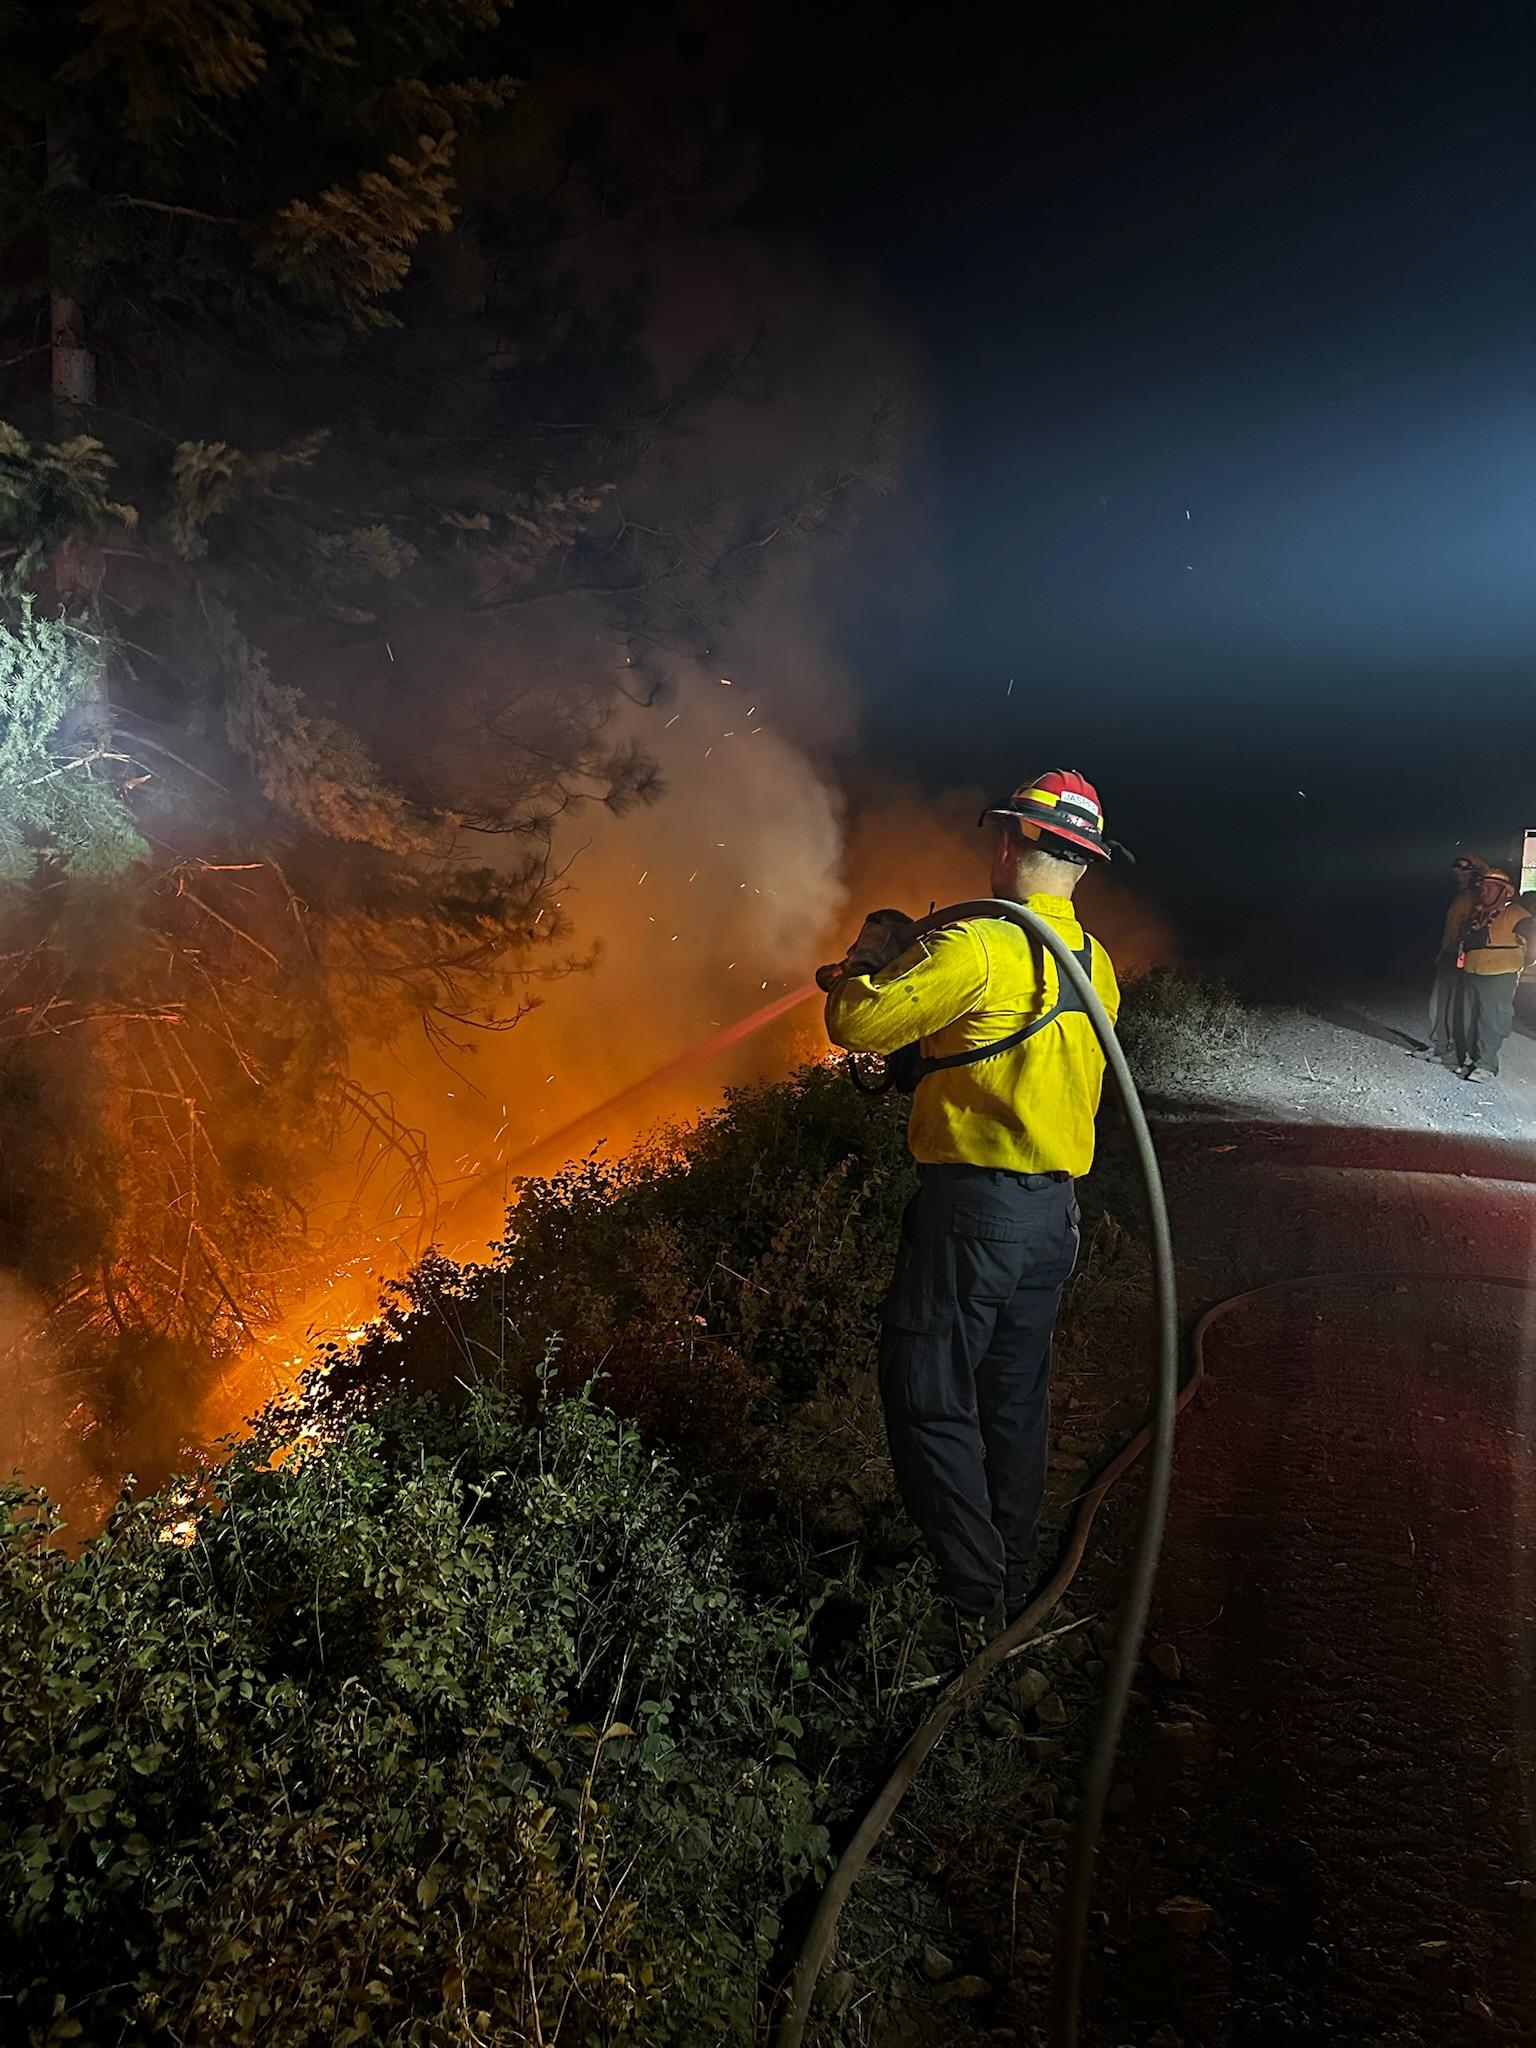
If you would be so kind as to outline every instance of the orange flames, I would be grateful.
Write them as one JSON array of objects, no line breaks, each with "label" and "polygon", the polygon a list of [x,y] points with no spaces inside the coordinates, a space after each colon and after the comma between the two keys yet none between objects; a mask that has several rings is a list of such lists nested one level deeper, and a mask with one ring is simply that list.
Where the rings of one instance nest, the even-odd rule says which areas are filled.
[{"label": "orange flames", "polygon": [[[730,1082],[779,1076],[825,1048],[818,1020],[808,1007],[818,988],[811,982],[779,995],[546,1134],[512,1148],[505,1106],[497,1129],[499,1160],[469,1173],[443,1201],[432,1221],[430,1243],[454,1259],[480,1258],[500,1236],[518,1177],[553,1171],[597,1148],[618,1156],[662,1127],[691,1121],[719,1101]],[[384,1288],[426,1250],[426,1236],[415,1226],[393,1235],[381,1227],[342,1260],[319,1288],[225,1373],[206,1398],[193,1435],[203,1442],[237,1433],[254,1409],[290,1388],[324,1342],[356,1343],[367,1334]],[[773,1032],[770,1027],[792,1021],[792,1028]]]}]

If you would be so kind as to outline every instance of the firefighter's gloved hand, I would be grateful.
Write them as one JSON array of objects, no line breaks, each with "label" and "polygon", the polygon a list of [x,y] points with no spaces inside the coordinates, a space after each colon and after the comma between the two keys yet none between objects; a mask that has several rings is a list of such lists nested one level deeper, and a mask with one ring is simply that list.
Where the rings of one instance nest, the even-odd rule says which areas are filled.
[{"label": "firefighter's gloved hand", "polygon": [[880,909],[867,916],[847,956],[851,972],[877,973],[895,960],[912,943],[913,921],[904,912],[894,909]]},{"label": "firefighter's gloved hand", "polygon": [[816,970],[815,979],[818,986],[826,993],[849,974],[866,974],[878,972],[901,954],[911,942],[913,923],[903,911],[883,909],[867,915],[857,937],[842,961],[826,964]]}]

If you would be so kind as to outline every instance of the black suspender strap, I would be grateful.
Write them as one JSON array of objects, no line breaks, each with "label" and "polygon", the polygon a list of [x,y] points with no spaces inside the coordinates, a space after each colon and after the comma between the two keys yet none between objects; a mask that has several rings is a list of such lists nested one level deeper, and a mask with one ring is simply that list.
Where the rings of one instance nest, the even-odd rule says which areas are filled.
[{"label": "black suspender strap", "polygon": [[[917,1063],[917,1076],[919,1080],[934,1072],[976,1064],[1017,1048],[1063,1015],[1083,1012],[1085,1007],[1075,988],[1058,968],[1058,999],[1047,1011],[1019,1030],[999,1040],[943,1057],[921,1057]],[[1092,979],[1092,939],[1085,935],[1083,947],[1075,950],[1075,956]]]}]

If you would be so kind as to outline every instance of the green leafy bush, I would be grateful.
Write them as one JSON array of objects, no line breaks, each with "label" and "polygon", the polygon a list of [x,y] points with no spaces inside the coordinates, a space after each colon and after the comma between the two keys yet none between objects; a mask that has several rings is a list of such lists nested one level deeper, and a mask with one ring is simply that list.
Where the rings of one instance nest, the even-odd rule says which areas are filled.
[{"label": "green leafy bush", "polygon": [[[905,1143],[905,1101],[859,1096],[838,1068],[810,1064],[786,1082],[741,1089],[689,1131],[618,1161],[594,1156],[548,1179],[522,1182],[494,1263],[476,1269],[430,1260],[408,1279],[382,1334],[335,1363],[330,1383],[339,1396],[389,1383],[448,1394],[482,1377],[525,1392],[535,1385],[549,1331],[560,1332],[559,1384],[574,1389],[599,1374],[603,1399],[674,1449],[690,1470],[761,1496],[786,1491],[833,1516],[850,1509],[869,1461],[863,1446],[874,1417],[872,1374],[877,1306],[889,1279],[901,1209],[916,1185]],[[876,1493],[888,1485],[881,1460]]]},{"label": "green leafy bush", "polygon": [[482,1386],[455,1409],[425,1397],[323,1427],[303,1405],[272,1411],[216,1476],[217,1496],[182,1509],[165,1495],[125,1509],[116,1526],[73,1557],[48,1541],[47,1511],[16,1496],[0,1564],[0,1648],[9,1678],[0,1712],[0,1882],[5,1899],[6,2038],[57,2041],[454,2042],[696,2042],[750,2039],[785,1904],[827,1856],[827,1821],[845,1807],[878,1741],[866,1658],[889,1653],[905,1625],[902,1588],[880,1603],[841,1680],[812,1675],[810,1633],[818,1595],[784,1562],[787,1598],[753,1592],[735,1530],[693,1498],[668,1462],[584,1394],[545,1399],[529,1421],[503,1394]]}]

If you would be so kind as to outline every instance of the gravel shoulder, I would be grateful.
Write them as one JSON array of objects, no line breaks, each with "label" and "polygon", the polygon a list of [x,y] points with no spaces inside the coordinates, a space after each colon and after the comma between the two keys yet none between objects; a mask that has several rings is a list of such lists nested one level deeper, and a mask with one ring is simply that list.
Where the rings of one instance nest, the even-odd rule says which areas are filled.
[{"label": "gravel shoulder", "polygon": [[1505,1049],[1499,1079],[1491,1084],[1467,1084],[1437,1064],[1410,1059],[1411,1048],[1424,1044],[1423,1004],[1399,990],[1368,987],[1342,998],[1322,997],[1299,1006],[1256,1008],[1236,1040],[1211,1052],[1191,1043],[1184,1060],[1159,1076],[1153,1104],[1163,1116],[1212,1115],[1234,1120],[1406,1131],[1509,1141],[1536,1140],[1536,1022],[1523,1017]]}]

